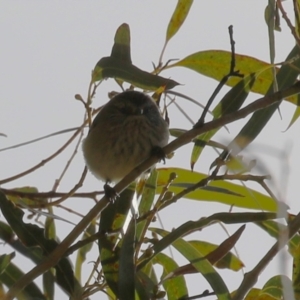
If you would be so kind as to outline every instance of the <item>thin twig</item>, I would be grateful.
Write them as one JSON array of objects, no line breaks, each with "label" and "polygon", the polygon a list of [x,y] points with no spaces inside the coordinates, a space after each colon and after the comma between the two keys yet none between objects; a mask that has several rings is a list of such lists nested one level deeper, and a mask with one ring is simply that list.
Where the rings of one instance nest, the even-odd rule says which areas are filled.
[{"label": "thin twig", "polygon": [[235,43],[233,39],[233,27],[231,24],[228,29],[229,30],[231,49],[231,60],[229,73],[222,78],[215,90],[209,99],[206,106],[205,107],[200,118],[196,124],[195,123],[194,128],[200,127],[204,125],[206,115],[209,110],[209,109],[215,98],[220,91],[226,83],[230,77],[234,76],[238,77],[242,77],[244,76],[238,72],[240,71],[235,71],[235,46],[234,48]]},{"label": "thin twig", "polygon": [[[57,264],[68,248],[95,217],[108,206],[109,200],[104,196],[87,214],[73,229],[57,247],[35,267],[30,271],[19,279],[14,285],[12,285],[3,300],[12,300],[20,291],[37,277],[44,273],[44,272]],[[197,136],[203,133],[243,118],[257,110],[264,108],[294,94],[300,93],[300,82],[296,82],[295,84],[288,88],[270,95],[260,98],[239,111],[225,115],[215,120],[208,122],[199,128],[194,128],[186,132],[163,148],[164,152],[168,154],[189,143]],[[159,158],[155,155],[150,157],[134,169],[119,182],[114,188],[117,193],[121,193],[125,188],[139,176],[153,165],[158,162]]]},{"label": "thin twig", "polygon": [[300,212],[289,225],[285,232],[282,232],[281,236],[280,236],[278,241],[274,244],[257,265],[249,272],[245,274],[244,278],[240,286],[236,291],[231,300],[243,300],[246,294],[254,285],[258,281],[258,277],[265,268],[276,255],[298,231],[300,227]]},{"label": "thin twig", "polygon": [[58,155],[65,149],[67,148],[67,146],[71,144],[71,143],[76,137],[82,131],[86,125],[87,122],[84,122],[75,132],[67,142],[62,145],[64,146],[61,147],[55,152],[51,155],[34,166],[18,174],[8,178],[1,180],[0,181],[0,185],[7,183],[20,178],[31,173],[39,168],[43,166],[47,163],[53,159]]},{"label": "thin twig", "polygon": [[[285,20],[287,25],[290,29],[293,36],[298,46],[300,47],[300,40],[298,36],[295,28],[289,18],[282,5],[282,4],[281,0],[277,0],[277,6],[281,12],[282,14],[283,19]],[[294,2],[294,6],[295,5],[295,1],[292,2]],[[296,9],[295,7],[293,8]]]}]

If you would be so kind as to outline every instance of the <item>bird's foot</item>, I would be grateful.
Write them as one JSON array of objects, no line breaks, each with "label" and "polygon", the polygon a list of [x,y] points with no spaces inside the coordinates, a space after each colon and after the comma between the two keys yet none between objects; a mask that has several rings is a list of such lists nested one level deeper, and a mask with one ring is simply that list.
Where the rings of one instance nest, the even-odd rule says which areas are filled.
[{"label": "bird's foot", "polygon": [[166,155],[163,149],[161,148],[163,147],[158,146],[154,146],[151,151],[151,155],[155,156],[159,158],[159,161],[163,161],[164,165],[165,163]]},{"label": "bird's foot", "polygon": [[114,203],[115,201],[119,196],[119,194],[115,191],[116,190],[107,183],[109,182],[106,182],[104,186],[104,191],[105,195],[109,201],[109,202]]}]

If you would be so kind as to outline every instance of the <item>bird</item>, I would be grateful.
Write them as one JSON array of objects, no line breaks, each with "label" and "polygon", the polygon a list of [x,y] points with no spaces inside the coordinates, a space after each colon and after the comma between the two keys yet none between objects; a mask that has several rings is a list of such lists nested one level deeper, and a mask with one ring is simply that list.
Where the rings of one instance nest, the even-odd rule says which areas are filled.
[{"label": "bird", "polygon": [[152,155],[157,155],[161,160],[165,160],[165,155],[162,148],[168,144],[169,136],[169,125],[161,115],[159,108],[154,100],[145,93],[134,90],[129,90],[120,93],[115,96],[103,106],[93,121],[87,136],[83,141],[82,148],[85,161],[88,168],[95,177],[105,182],[104,189],[106,196],[113,199],[117,196],[109,184],[112,183],[117,183],[133,169]]}]

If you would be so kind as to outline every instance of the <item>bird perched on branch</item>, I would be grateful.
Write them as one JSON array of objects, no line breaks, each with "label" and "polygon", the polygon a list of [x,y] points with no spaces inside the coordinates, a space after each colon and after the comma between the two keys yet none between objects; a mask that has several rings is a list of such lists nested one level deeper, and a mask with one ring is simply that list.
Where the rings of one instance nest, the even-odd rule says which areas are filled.
[{"label": "bird perched on branch", "polygon": [[154,153],[164,160],[164,154],[161,148],[168,144],[169,135],[168,124],[162,117],[158,107],[152,98],[142,92],[134,91],[125,91],[115,96],[105,105],[94,119],[88,135],[83,142],[83,153],[88,168],[96,177],[106,182],[104,189],[108,197],[112,188],[107,184],[111,182],[117,183],[134,168]]}]

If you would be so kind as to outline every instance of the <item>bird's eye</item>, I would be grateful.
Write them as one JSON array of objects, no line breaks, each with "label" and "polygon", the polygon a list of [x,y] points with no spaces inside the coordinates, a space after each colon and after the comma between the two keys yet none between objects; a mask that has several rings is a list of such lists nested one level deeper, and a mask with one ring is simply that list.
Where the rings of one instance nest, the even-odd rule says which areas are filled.
[{"label": "bird's eye", "polygon": [[144,107],[143,112],[144,115],[147,115],[155,112],[154,108],[149,106],[145,106],[147,107]]},{"label": "bird's eye", "polygon": [[131,106],[128,105],[124,105],[120,107],[120,111],[124,114],[132,114],[133,110]]}]

